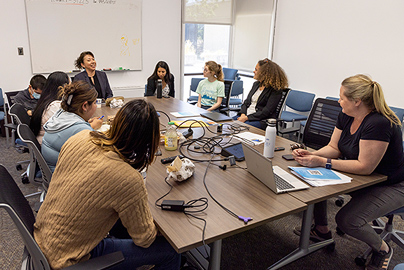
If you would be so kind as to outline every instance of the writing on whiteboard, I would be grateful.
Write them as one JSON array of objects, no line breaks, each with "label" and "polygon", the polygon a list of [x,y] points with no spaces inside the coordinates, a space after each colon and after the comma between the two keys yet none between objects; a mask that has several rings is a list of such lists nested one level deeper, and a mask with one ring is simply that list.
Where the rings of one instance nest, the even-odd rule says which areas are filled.
[{"label": "writing on whiteboard", "polygon": [[89,0],[52,0],[49,2],[54,3],[71,4],[76,4],[80,5],[89,4]]},{"label": "writing on whiteboard", "polygon": [[93,3],[106,4],[115,4],[116,2],[116,0],[92,0],[95,2]]}]

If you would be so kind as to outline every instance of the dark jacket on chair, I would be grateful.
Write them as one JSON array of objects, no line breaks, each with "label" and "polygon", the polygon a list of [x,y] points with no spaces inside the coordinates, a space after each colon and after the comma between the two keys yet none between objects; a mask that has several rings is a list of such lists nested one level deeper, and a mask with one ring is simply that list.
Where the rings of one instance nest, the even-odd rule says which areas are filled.
[{"label": "dark jacket on chair", "polygon": [[277,118],[276,109],[280,100],[282,96],[282,90],[276,90],[272,87],[268,88],[265,88],[259,97],[257,101],[256,108],[256,112],[252,114],[247,115],[247,110],[250,105],[251,105],[251,101],[252,97],[257,90],[258,92],[259,86],[259,81],[256,81],[253,85],[246,99],[243,103],[239,112],[238,115],[245,114],[248,116],[248,121],[258,121],[271,118]]},{"label": "dark jacket on chair", "polygon": [[[147,82],[147,90],[145,96],[151,96],[155,95],[156,91],[157,83],[157,79],[151,79],[149,78]],[[174,97],[175,97],[174,82],[174,77],[171,73],[169,85],[170,92],[169,90],[169,96]]]},{"label": "dark jacket on chair", "polygon": [[[107,76],[105,72],[100,71],[96,70],[95,72],[98,80],[101,86],[102,98],[106,99],[114,96],[113,95],[113,94],[109,84]],[[82,80],[85,81],[91,85],[93,85],[92,84],[89,77],[88,76],[87,72],[84,69],[84,71],[76,75],[75,76],[73,80],[74,81],[78,80]]]}]

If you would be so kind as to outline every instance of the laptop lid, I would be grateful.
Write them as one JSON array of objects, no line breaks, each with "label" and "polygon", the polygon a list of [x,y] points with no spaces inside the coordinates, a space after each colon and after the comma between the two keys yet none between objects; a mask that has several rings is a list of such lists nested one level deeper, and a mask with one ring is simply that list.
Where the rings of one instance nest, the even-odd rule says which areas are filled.
[{"label": "laptop lid", "polygon": [[[273,191],[275,194],[286,192],[305,189],[310,187],[304,183],[294,176],[288,173],[279,167],[277,166],[272,167],[272,161],[264,156],[256,150],[250,146],[243,143],[242,145],[244,153],[247,166],[247,170],[260,181]],[[274,170],[280,177],[293,187],[282,189],[278,189],[276,183],[275,179]]]},{"label": "laptop lid", "polygon": [[232,119],[232,118],[226,115],[222,114],[218,112],[203,112],[205,113],[201,113],[200,115],[209,119],[216,122],[225,121],[231,121]]}]

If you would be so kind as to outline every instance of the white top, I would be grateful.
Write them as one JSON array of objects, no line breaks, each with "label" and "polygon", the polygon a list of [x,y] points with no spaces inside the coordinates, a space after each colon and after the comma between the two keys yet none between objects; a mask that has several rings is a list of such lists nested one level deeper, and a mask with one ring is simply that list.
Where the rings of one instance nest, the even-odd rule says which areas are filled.
[{"label": "white top", "polygon": [[44,111],[42,115],[41,126],[41,128],[37,137],[38,142],[42,145],[42,140],[45,133],[43,126],[55,113],[55,112],[59,110],[60,108],[61,101],[57,100],[56,100],[52,102],[48,105],[48,106]]},{"label": "white top", "polygon": [[259,89],[254,93],[254,94],[251,99],[251,103],[249,107],[247,109],[247,116],[256,112],[256,105],[260,95],[261,95],[263,91]]},{"label": "white top", "polygon": [[170,88],[169,90],[169,86],[167,83],[166,85],[162,90],[162,96],[168,98],[169,96]]}]

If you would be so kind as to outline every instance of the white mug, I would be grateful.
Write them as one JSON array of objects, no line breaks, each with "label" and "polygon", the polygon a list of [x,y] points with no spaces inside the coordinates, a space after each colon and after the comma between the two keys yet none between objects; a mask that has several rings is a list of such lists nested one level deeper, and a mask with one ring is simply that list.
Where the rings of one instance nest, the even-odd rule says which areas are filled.
[{"label": "white mug", "polygon": [[101,98],[97,98],[96,101],[97,108],[101,108],[102,100]]}]

